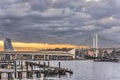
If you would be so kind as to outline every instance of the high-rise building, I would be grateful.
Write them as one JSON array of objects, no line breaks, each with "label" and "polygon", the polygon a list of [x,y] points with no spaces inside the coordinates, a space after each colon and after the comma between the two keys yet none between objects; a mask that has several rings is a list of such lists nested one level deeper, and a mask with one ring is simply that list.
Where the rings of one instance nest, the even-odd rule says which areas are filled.
[{"label": "high-rise building", "polygon": [[4,41],[4,51],[6,52],[10,52],[14,51],[12,44],[12,42],[10,38],[6,38]]}]

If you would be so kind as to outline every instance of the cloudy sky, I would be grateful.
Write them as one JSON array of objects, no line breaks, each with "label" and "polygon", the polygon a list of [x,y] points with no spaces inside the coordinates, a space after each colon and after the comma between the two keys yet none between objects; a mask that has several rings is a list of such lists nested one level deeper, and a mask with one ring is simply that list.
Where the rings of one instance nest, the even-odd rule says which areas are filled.
[{"label": "cloudy sky", "polygon": [[10,38],[14,41],[18,42],[31,43],[41,43],[60,44],[64,44],[83,45],[92,46],[92,38],[97,32],[99,36],[99,45],[102,47],[108,47],[112,44],[112,47],[119,47],[120,43],[120,0],[0,0],[0,40],[4,40],[6,38]]}]

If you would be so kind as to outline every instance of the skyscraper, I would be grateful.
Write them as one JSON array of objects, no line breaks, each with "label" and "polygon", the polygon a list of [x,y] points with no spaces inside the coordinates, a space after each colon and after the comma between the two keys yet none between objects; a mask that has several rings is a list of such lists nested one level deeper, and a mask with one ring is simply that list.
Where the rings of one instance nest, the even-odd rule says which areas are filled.
[{"label": "skyscraper", "polygon": [[10,38],[6,38],[4,41],[4,51],[9,52],[10,52],[14,51],[11,40]]}]

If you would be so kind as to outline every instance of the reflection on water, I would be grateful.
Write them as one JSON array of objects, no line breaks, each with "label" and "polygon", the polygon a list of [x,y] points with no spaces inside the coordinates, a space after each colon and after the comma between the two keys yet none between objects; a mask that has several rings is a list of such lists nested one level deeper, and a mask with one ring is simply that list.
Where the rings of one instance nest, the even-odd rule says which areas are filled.
[{"label": "reflection on water", "polygon": [[[73,60],[69,61],[67,60],[64,60],[60,61],[50,61],[50,66],[58,67],[58,62],[61,62],[61,66],[62,68],[71,69],[73,71],[73,75],[67,74],[65,75],[67,76],[60,76],[60,79],[59,76],[51,77],[45,77],[45,79],[43,74],[41,78],[42,79],[38,78],[40,79],[21,79],[23,80],[120,80],[120,63],[108,62],[94,62],[91,60]],[[41,61],[42,64],[45,61]],[[15,79],[13,80],[17,80],[19,79]],[[46,62],[47,64],[47,61]]]},{"label": "reflection on water", "polygon": [[[69,75],[63,76],[59,79],[62,80],[120,80],[120,63],[108,62],[95,62],[88,60],[75,60],[73,61],[60,61],[61,62],[61,66],[65,68],[67,68],[73,70],[73,75]],[[50,61],[50,65],[55,66],[57,66],[58,62],[58,61]],[[55,80],[57,80],[56,78]]]}]

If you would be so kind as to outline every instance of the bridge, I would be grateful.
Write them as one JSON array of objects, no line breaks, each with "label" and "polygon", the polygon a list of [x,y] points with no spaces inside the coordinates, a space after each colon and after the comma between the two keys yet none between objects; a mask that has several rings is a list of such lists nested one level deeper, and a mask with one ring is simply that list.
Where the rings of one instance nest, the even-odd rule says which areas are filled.
[{"label": "bridge", "polygon": [[0,54],[0,60],[46,60],[53,59],[51,60],[56,59],[72,59],[73,57],[73,55],[68,52],[60,51],[14,51],[14,48],[13,48],[11,39],[8,38],[4,40],[4,51],[1,51]]},{"label": "bridge", "polygon": [[[93,35],[93,40],[91,37],[91,41],[92,40],[94,41],[88,43],[92,43],[92,46],[90,48],[82,49],[75,49],[68,51],[70,52],[58,51],[31,51],[33,52],[27,51],[14,51],[14,48],[13,48],[11,39],[6,39],[4,42],[4,51],[2,52],[0,52],[0,60],[4,60],[6,59],[13,60],[17,59],[22,60],[30,60],[28,59],[33,60],[42,60],[57,59],[74,59],[72,58],[76,59],[76,57],[82,57],[80,58],[84,59],[84,55],[89,55],[89,51],[92,51],[94,57],[105,56],[104,52],[112,53],[114,51],[115,54],[115,51],[120,51],[120,50],[119,46],[118,48],[114,48],[114,46],[112,49],[112,46],[108,48],[106,47],[98,47],[100,46],[98,45],[103,43],[100,43],[100,39],[102,37],[97,35],[97,33],[94,37]],[[110,40],[109,40],[102,38],[102,40],[108,41],[112,41]],[[117,44],[119,44],[118,41]],[[85,41],[86,43],[86,40]]]},{"label": "bridge", "polygon": [[47,60],[51,59],[53,60],[56,59],[54,60],[59,59],[72,59],[73,55],[68,52],[60,51],[36,51],[32,52],[28,51],[15,51],[13,52],[0,52],[0,60],[3,60],[7,59],[12,60]]}]

